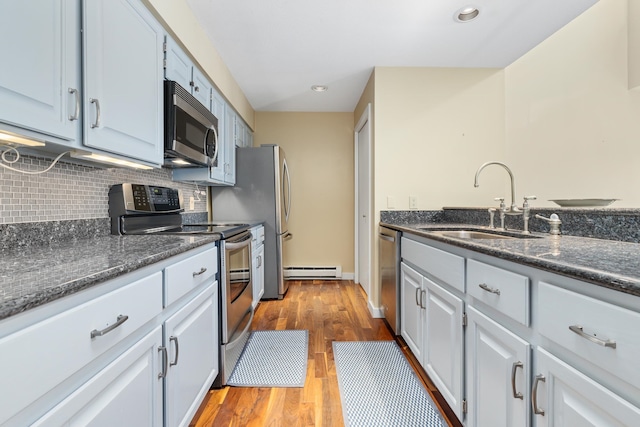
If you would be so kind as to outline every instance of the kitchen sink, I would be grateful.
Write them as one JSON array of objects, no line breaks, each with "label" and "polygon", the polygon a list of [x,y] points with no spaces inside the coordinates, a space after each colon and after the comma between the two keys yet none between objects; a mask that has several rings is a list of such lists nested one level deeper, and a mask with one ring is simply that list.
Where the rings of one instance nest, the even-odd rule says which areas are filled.
[{"label": "kitchen sink", "polygon": [[529,234],[523,234],[516,231],[511,232],[505,231],[477,229],[445,228],[424,227],[419,229],[432,235],[433,234],[441,236],[462,239],[519,239],[540,238]]}]

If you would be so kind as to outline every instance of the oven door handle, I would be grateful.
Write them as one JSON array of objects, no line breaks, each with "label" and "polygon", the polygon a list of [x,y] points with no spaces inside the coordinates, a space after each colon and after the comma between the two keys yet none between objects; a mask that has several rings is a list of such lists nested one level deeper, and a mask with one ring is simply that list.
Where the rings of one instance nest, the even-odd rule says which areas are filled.
[{"label": "oven door handle", "polygon": [[225,250],[236,250],[250,245],[252,240],[252,236],[251,232],[247,231],[237,236],[235,236],[231,239],[225,239]]},{"label": "oven door handle", "polygon": [[[237,338],[233,341],[226,344],[227,348],[228,347],[234,348],[232,347],[239,341],[243,339],[244,335],[248,332],[252,325],[253,318],[254,318],[255,311],[252,306],[250,310],[249,309],[250,314],[250,318],[246,325],[244,329],[241,333],[237,334],[238,338]],[[246,312],[245,315],[246,317]]]}]

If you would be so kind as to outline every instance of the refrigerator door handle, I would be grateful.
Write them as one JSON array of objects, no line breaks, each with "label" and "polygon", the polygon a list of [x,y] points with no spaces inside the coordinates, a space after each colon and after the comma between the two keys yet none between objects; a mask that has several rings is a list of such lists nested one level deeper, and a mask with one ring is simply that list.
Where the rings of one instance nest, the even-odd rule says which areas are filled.
[{"label": "refrigerator door handle", "polygon": [[288,232],[283,235],[283,240],[289,240],[293,238],[293,234],[289,232]]},{"label": "refrigerator door handle", "polygon": [[[286,159],[283,159],[283,170],[286,179],[282,182],[283,187],[282,189],[283,193],[283,197],[286,197],[285,203],[285,218],[286,222],[288,222],[291,206],[291,184],[289,171]],[[285,180],[287,186],[287,190],[285,193]]]}]

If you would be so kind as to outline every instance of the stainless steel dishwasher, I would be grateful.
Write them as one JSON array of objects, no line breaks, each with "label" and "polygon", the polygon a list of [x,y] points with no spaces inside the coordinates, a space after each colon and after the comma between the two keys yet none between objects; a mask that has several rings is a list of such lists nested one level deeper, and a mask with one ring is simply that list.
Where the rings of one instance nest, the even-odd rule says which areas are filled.
[{"label": "stainless steel dishwasher", "polygon": [[381,292],[381,302],[385,318],[395,335],[399,335],[401,331],[400,318],[400,295],[399,272],[400,250],[400,240],[401,232],[381,226],[379,228],[379,280]]}]

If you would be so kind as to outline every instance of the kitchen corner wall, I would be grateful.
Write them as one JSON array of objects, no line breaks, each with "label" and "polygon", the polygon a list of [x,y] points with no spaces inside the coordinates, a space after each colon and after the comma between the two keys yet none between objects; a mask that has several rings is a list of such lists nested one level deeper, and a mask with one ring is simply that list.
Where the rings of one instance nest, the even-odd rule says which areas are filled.
[{"label": "kitchen corner wall", "polygon": [[254,145],[279,144],[285,151],[292,181],[292,207],[288,230],[295,236],[288,244],[288,251],[284,260],[284,266],[330,266],[341,265],[344,273],[354,273],[354,130],[353,113],[330,113],[256,112],[256,129]]},{"label": "kitchen corner wall", "polygon": [[[27,175],[0,168],[0,224],[5,224],[62,220],[108,218],[108,189],[114,184],[129,182],[173,187],[182,190],[186,204],[197,186],[189,184],[179,183],[171,181],[172,171],[164,169],[157,169],[150,171],[143,171],[121,168],[109,168],[105,169],[60,161],[48,172],[38,175]],[[13,167],[20,170],[35,171],[46,169],[51,163],[51,159],[32,156],[23,156]],[[196,201],[194,212],[207,212],[205,195],[201,201]]]}]

